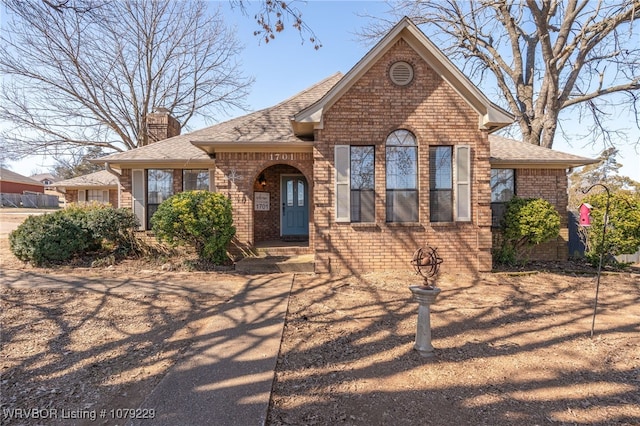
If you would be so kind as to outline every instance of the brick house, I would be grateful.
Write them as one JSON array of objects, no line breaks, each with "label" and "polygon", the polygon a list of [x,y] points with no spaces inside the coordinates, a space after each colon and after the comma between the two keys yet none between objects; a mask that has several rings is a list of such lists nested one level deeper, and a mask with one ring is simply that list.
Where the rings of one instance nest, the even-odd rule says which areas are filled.
[{"label": "brick house", "polygon": [[45,185],[42,183],[29,177],[25,176],[4,168],[0,167],[0,193],[14,194],[31,193],[44,193]]},{"label": "brick house", "polygon": [[512,115],[489,101],[407,17],[401,21],[345,75],[335,74],[275,106],[183,135],[167,111],[160,111],[150,116],[155,144],[101,158],[107,168],[120,176],[120,206],[132,208],[144,228],[148,228],[150,217],[164,199],[176,192],[192,189],[215,190],[231,197],[237,234],[234,250],[241,251],[278,241],[302,241],[308,252],[314,254],[316,272],[354,272],[406,268],[415,249],[426,244],[437,248],[447,267],[474,272],[491,270],[495,219],[500,213],[500,205],[514,195],[547,198],[563,216],[562,237],[535,252],[541,258],[566,258],[567,169],[586,164],[592,160],[490,135],[513,122]]},{"label": "brick house", "polygon": [[65,203],[82,203],[89,202],[108,203],[115,207],[119,207],[119,179],[117,175],[106,170],[104,170],[88,174],[55,182],[54,186],[57,191],[63,194]]}]

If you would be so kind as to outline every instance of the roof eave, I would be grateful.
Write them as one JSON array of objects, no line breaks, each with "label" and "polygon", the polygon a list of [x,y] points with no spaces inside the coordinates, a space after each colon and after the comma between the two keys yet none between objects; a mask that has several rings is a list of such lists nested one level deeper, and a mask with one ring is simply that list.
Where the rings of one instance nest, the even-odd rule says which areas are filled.
[{"label": "roof eave", "polygon": [[314,131],[317,127],[317,123],[311,120],[302,122],[297,122],[292,119],[290,121],[294,135],[297,136],[313,136]]},{"label": "roof eave", "polygon": [[500,159],[492,157],[490,160],[490,165],[494,168],[501,168],[508,169],[508,168],[517,169],[569,169],[595,163],[599,160],[587,159],[571,161],[565,160],[549,160],[545,161],[533,160],[518,160]]},{"label": "roof eave", "polygon": [[118,170],[127,169],[139,169],[162,168],[187,169],[202,168],[210,168],[215,165],[215,161],[212,159],[198,159],[194,160],[174,159],[122,159],[118,160],[102,160],[101,163],[106,163],[111,167]]},{"label": "roof eave", "polygon": [[57,189],[59,188],[68,190],[69,189],[74,189],[72,190],[79,189],[88,189],[99,188],[118,189],[118,185],[116,184],[101,184],[98,183],[94,184],[90,184],[74,185],[76,184],[68,185],[55,185],[53,186]]},{"label": "roof eave", "polygon": [[244,143],[240,142],[201,141],[190,141],[193,145],[201,149],[210,155],[225,152],[275,152],[279,153],[288,152],[296,153],[301,152],[313,152],[313,141],[283,142],[248,142]]},{"label": "roof eave", "polygon": [[480,116],[480,127],[482,130],[486,130],[491,133],[513,124],[515,119],[513,115],[492,104],[488,106],[486,114]]}]

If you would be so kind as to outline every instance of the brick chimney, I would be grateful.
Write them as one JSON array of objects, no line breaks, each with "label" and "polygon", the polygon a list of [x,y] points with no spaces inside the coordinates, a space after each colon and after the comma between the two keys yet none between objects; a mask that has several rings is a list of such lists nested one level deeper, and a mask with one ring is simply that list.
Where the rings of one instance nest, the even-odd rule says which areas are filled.
[{"label": "brick chimney", "polygon": [[170,115],[169,110],[165,108],[154,108],[153,112],[147,115],[147,127],[149,138],[149,143],[153,143],[165,139],[179,135],[181,131],[181,125],[174,117]]}]

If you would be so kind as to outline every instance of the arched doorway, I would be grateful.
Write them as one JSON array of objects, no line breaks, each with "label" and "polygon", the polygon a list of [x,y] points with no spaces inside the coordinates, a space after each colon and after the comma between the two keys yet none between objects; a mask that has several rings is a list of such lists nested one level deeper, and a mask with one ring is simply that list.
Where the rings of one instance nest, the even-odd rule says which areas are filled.
[{"label": "arched doorway", "polygon": [[310,199],[309,182],[300,170],[293,166],[282,164],[276,164],[268,167],[258,174],[254,183],[254,206],[253,210],[254,238],[254,243],[258,245],[271,242],[308,241],[309,237],[309,219]]}]

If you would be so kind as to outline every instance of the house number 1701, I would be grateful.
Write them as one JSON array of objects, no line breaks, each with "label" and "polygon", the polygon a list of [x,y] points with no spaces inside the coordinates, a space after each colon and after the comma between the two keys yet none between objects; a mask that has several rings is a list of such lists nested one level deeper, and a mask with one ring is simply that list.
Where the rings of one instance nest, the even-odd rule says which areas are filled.
[{"label": "house number 1701", "polygon": [[271,153],[270,156],[270,160],[273,161],[289,160],[293,160],[294,156],[292,153]]}]

